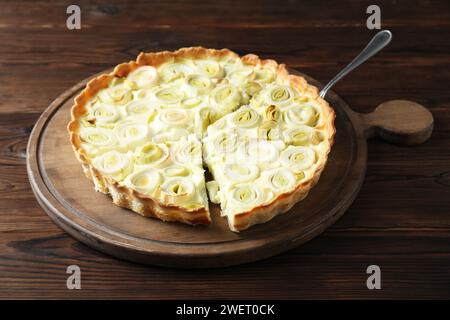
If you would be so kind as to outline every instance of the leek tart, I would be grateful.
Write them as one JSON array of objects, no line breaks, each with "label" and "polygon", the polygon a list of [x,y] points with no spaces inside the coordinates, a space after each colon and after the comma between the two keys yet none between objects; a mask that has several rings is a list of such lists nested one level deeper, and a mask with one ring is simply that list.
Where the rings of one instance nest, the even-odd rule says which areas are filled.
[{"label": "leek tart", "polygon": [[[308,84],[304,78],[289,74],[284,65],[271,60],[262,60],[252,54],[241,57],[227,49],[219,50],[191,47],[172,52],[141,53],[136,60],[118,65],[111,73],[102,75],[90,81],[85,88],[75,99],[68,128],[71,143],[87,177],[93,181],[96,190],[110,195],[116,205],[130,209],[144,216],[155,217],[165,221],[177,221],[195,225],[210,223],[209,202],[220,204],[222,216],[227,219],[231,230],[241,231],[255,224],[266,222],[278,214],[288,211],[294,204],[303,199],[318,180],[327,160],[335,134],[333,109],[318,95],[318,89]],[[212,180],[205,182],[205,168],[211,173]]]}]

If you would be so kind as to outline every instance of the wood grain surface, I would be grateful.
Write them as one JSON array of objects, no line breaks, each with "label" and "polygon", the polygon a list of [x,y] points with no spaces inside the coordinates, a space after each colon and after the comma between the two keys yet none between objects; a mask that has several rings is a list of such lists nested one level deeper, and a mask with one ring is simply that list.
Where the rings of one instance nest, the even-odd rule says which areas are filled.
[{"label": "wood grain surface", "polygon": [[[358,112],[369,112],[385,100],[406,99],[423,104],[431,110],[435,121],[432,139],[422,145],[409,148],[397,146],[376,140],[370,141],[366,179],[358,196],[343,218],[319,237],[297,249],[270,259],[236,267],[198,271],[168,269],[146,266],[120,261],[99,253],[74,240],[53,224],[37,203],[31,191],[25,168],[26,144],[31,130],[38,117],[53,99],[80,80],[123,61],[133,59],[139,51],[173,49],[185,46],[227,47],[240,53],[253,52],[267,58],[273,58],[325,82],[350,61],[375,32],[366,29],[366,8],[372,2],[351,0],[332,5],[329,1],[145,1],[97,3],[79,1],[82,11],[82,30],[68,31],[65,25],[67,1],[42,2],[38,1],[0,1],[0,179],[0,298],[347,298],[450,298],[450,92],[448,88],[450,77],[450,6],[448,1],[380,1],[383,28],[389,28],[394,34],[392,44],[333,88]],[[82,290],[66,290],[66,267],[73,264],[80,265],[82,272]],[[379,265],[382,272],[382,290],[366,289],[366,267],[373,264]]]}]

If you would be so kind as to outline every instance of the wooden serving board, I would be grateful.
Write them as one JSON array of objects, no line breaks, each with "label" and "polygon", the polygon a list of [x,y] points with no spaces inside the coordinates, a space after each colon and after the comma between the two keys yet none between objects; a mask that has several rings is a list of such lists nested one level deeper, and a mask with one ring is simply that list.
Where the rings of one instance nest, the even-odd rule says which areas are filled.
[{"label": "wooden serving board", "polygon": [[[346,103],[333,92],[328,92],[327,99],[336,111],[336,137],[328,162],[319,182],[311,191],[307,198],[296,205],[288,212],[263,225],[258,225],[240,233],[234,233],[229,230],[226,219],[221,218],[217,206],[212,206],[212,225],[194,227],[177,223],[166,223],[155,219],[142,217],[131,211],[115,206],[109,196],[94,191],[92,183],[85,177],[70,145],[66,128],[69,118],[73,99],[90,79],[86,79],[65,92],[54,101],[44,112],[37,122],[30,136],[27,152],[27,169],[32,188],[39,203],[55,223],[77,239],[94,248],[120,258],[142,263],[184,268],[229,266],[264,259],[299,245],[318,235],[342,216],[357,195],[365,176],[367,153],[367,138],[377,135],[393,143],[409,145],[424,142],[431,134],[434,120],[428,110],[417,104],[407,101],[392,101],[382,104],[372,113],[364,115],[353,112]],[[321,87],[315,80],[305,77],[312,83]]]}]

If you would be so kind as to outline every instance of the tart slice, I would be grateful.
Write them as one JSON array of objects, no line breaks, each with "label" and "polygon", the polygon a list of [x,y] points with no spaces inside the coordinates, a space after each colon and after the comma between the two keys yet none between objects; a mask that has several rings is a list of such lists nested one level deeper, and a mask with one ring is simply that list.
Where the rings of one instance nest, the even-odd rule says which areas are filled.
[{"label": "tart slice", "polygon": [[[208,128],[208,135],[204,140],[204,155],[206,164],[213,175],[214,180],[207,183],[211,201],[221,205],[222,215],[227,217],[231,231],[243,230],[252,225],[268,221],[276,215],[287,211],[296,203],[305,197],[316,182],[324,166],[330,146],[329,128],[318,103],[306,95],[301,95],[294,89],[280,85],[275,85],[263,90],[252,98],[249,106],[244,106],[219,120]],[[272,99],[273,92],[278,92],[280,96],[292,96],[292,102],[281,105]]]},{"label": "tart slice", "polygon": [[197,47],[181,49],[175,52],[141,53],[137,60],[118,65],[113,72],[99,76],[91,81],[75,100],[69,125],[70,141],[87,177],[93,181],[96,190],[111,195],[114,203],[146,216],[151,216],[167,221],[176,221],[192,224],[208,224],[211,220],[209,213],[204,171],[206,166],[215,179],[207,183],[210,200],[219,204],[233,231],[243,230],[254,224],[266,222],[276,215],[286,211],[306,196],[321,174],[333,141],[334,131],[334,112],[318,94],[318,90],[299,76],[290,75],[284,67],[271,60],[261,60],[255,55],[240,56],[226,49],[216,50]]}]

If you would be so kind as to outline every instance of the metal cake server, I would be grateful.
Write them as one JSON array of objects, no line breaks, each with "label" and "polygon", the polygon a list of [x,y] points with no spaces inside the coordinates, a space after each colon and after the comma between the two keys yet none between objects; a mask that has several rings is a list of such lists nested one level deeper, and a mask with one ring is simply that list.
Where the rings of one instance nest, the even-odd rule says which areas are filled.
[{"label": "metal cake server", "polygon": [[320,95],[323,99],[326,95],[328,90],[336,83],[357,67],[380,51],[382,49],[391,41],[392,37],[392,33],[388,30],[382,30],[375,35],[365,48],[361,51],[357,57],[356,57],[329,82],[320,92]]}]

